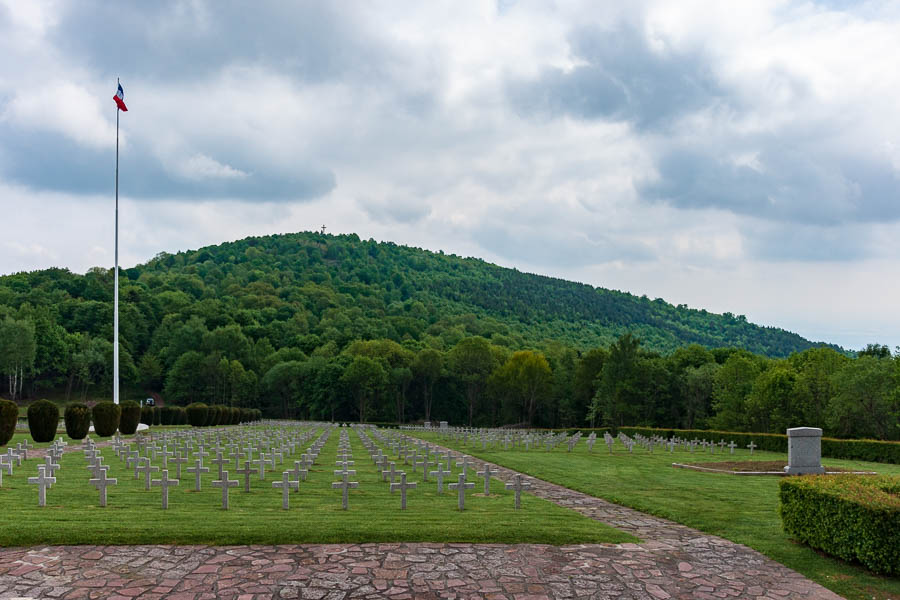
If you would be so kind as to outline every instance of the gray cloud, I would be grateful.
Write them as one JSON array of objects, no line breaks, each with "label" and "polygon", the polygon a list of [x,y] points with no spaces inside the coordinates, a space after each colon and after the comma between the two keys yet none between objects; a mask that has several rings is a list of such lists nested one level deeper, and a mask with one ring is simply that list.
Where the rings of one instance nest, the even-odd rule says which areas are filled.
[{"label": "gray cloud", "polygon": [[696,148],[675,145],[663,153],[658,162],[658,180],[638,184],[639,193],[647,200],[668,202],[679,208],[720,208],[739,214],[786,222],[816,225],[833,225],[845,222],[869,222],[900,219],[900,207],[895,189],[898,181],[891,165],[866,157],[836,154],[828,148],[786,147],[790,140],[776,137],[761,141],[750,165],[734,158],[733,148],[724,145]]},{"label": "gray cloud", "polygon": [[357,203],[370,218],[380,223],[412,224],[420,221],[428,215],[431,209],[429,203],[424,199],[404,194],[393,194],[380,199],[364,198],[357,199]]},{"label": "gray cloud", "polygon": [[[262,159],[244,160],[236,153],[226,153],[210,160],[223,162],[238,170],[238,176],[226,176],[216,172],[192,155],[177,160],[187,165],[163,165],[158,157],[138,141],[120,154],[120,193],[138,198],[155,199],[178,197],[201,199],[223,197],[270,201],[303,200],[323,196],[336,186],[335,176],[330,171],[300,164],[286,170],[269,167]],[[63,136],[41,131],[25,131],[0,123],[0,177],[8,181],[35,188],[81,194],[109,193],[114,187],[114,150],[86,148]]]},{"label": "gray cloud", "polygon": [[327,2],[260,0],[249,3],[233,0],[186,2],[146,2],[131,0],[111,3],[99,0],[62,4],[60,21],[51,38],[58,47],[81,63],[104,70],[110,62],[110,53],[115,54],[115,63],[119,72],[165,81],[202,77],[213,71],[234,63],[261,63],[274,70],[292,73],[295,78],[314,82],[345,77],[349,71],[356,76],[379,77],[379,65],[384,63],[385,48],[375,42],[365,29],[359,27],[353,11],[338,11],[337,6]]},{"label": "gray cloud", "polygon": [[513,261],[520,261],[544,267],[563,264],[569,267],[580,267],[621,260],[633,262],[652,260],[653,252],[638,241],[619,235],[594,232],[587,234],[566,229],[561,223],[547,223],[543,225],[528,225],[490,222],[476,227],[472,233],[472,239],[489,252]]},{"label": "gray cloud", "polygon": [[709,61],[699,51],[656,51],[650,47],[647,37],[631,25],[623,23],[619,29],[609,30],[596,27],[581,27],[574,30],[569,37],[573,58],[583,63],[568,71],[557,68],[547,68],[535,79],[509,81],[507,89],[511,104],[522,113],[553,117],[562,114],[588,119],[600,118],[629,121],[642,130],[664,127],[674,119],[688,112],[700,109],[717,101],[723,93],[709,69]]}]

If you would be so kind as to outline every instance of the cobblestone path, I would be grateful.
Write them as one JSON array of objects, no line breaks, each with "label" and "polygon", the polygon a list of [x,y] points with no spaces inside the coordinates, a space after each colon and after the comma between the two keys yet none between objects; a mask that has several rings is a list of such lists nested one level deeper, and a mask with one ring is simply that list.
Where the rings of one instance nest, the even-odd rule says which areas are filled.
[{"label": "cobblestone path", "polygon": [[[732,598],[782,600],[786,598],[839,599],[837,595],[747,547],[530,477],[533,493],[631,533],[645,541],[641,544],[552,546],[544,545],[431,544],[427,543],[216,547],[204,546],[59,546],[0,549],[0,600],[16,598],[205,599],[309,598],[313,599],[390,598],[397,600],[415,598],[581,599],[664,600],[670,598],[712,600]],[[502,480],[515,472],[496,466]],[[483,461],[472,461],[481,468]]]}]

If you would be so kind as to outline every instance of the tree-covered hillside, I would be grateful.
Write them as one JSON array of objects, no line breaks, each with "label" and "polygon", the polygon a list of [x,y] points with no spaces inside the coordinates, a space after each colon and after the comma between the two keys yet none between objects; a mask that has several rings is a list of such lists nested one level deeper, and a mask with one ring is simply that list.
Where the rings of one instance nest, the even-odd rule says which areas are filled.
[{"label": "tree-covered hillside", "polygon": [[[686,370],[712,361],[722,366],[737,347],[764,361],[808,350],[815,345],[793,333],[749,324],[743,316],[718,315],[619,292],[503,268],[483,261],[360,239],[355,235],[300,233],[247,239],[175,254],[162,253],[144,265],[125,270],[120,280],[121,377],[127,398],[155,393],[168,403],[199,401],[263,409],[272,415],[402,420],[440,415],[453,420],[489,423],[580,424],[590,417],[648,423],[664,418],[695,423],[714,413],[711,393],[695,394],[687,412]],[[111,394],[113,270],[95,268],[82,275],[58,268],[0,277],[0,373],[4,375],[3,395],[18,400],[48,395],[65,399],[107,397]],[[596,395],[604,352],[627,333],[640,340],[640,355],[655,364],[654,377],[654,405],[627,412],[599,411]],[[702,391],[711,385],[712,367],[697,384]],[[675,351],[691,346],[689,361]],[[634,391],[647,398],[645,381]],[[703,353],[701,346],[720,350]]]},{"label": "tree-covered hillside", "polygon": [[469,334],[510,336],[518,343],[534,344],[553,339],[581,348],[607,345],[629,330],[641,338],[645,347],[665,353],[692,342],[709,347],[733,346],[777,358],[815,345],[800,336],[778,328],[762,327],[747,322],[743,316],[719,315],[620,292],[553,278],[524,273],[471,258],[462,258],[394,244],[360,240],[356,235],[331,236],[312,232],[247,239],[172,255],[163,253],[147,264],[127,271],[129,279],[156,289],[163,282],[152,276],[169,277],[168,286],[200,301],[212,291],[218,300],[233,297],[241,308],[277,308],[276,321],[284,314],[302,312],[319,319],[328,308],[360,308],[353,316],[355,337],[403,339],[406,335],[418,340],[424,335],[440,335],[459,321],[458,317],[473,315],[479,319],[462,319]]}]

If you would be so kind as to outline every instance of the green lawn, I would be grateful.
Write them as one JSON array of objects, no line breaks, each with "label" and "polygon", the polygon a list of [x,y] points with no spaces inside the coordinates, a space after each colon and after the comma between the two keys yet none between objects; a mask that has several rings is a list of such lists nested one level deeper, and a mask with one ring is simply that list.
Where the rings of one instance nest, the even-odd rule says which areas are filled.
[{"label": "green lawn", "polygon": [[[581,441],[573,452],[567,454],[565,444],[549,453],[543,450],[482,450],[480,445],[466,447],[433,434],[415,432],[417,436],[554,483],[683,524],[751,547],[848,598],[873,600],[900,598],[900,579],[876,576],[861,568],[820,554],[791,540],[782,530],[778,511],[778,477],[746,476],[700,472],[672,467],[673,462],[711,462],[751,459],[748,450],[737,450],[733,457],[727,454],[690,453],[678,450],[671,454],[657,447],[652,454],[636,445],[631,455],[617,441],[611,456],[602,440],[598,440],[593,453],[588,453],[585,441]],[[900,465],[824,459],[824,465],[900,475]],[[756,460],[787,460],[786,455],[756,451],[752,458]]]},{"label": "green lawn", "polygon": [[[178,543],[240,544],[321,543],[393,541],[536,543],[563,544],[637,541],[632,536],[530,495],[523,495],[521,511],[514,511],[512,494],[496,483],[489,498],[468,492],[465,512],[458,512],[456,493],[437,494],[434,483],[423,485],[417,475],[419,489],[409,491],[407,511],[400,511],[400,493],[390,494],[355,432],[350,432],[359,488],[350,490],[349,511],[342,511],[340,490],[331,489],[339,433],[333,431],[317,462],[299,493],[291,492],[290,511],[281,510],[282,492],[271,485],[290,464],[268,473],[264,482],[254,475],[250,494],[239,491],[242,487],[230,489],[230,511],[221,510],[221,490],[210,485],[215,476],[215,465],[202,479],[202,492],[193,492],[193,475],[183,471],[180,485],[170,490],[169,509],[163,512],[159,487],[147,491],[109,448],[103,449],[104,463],[110,465],[109,477],[118,478],[118,485],[109,488],[107,508],[98,507],[99,494],[88,482],[87,463],[81,452],[64,454],[56,483],[47,493],[47,507],[37,507],[37,486],[25,484],[27,477],[36,475],[38,460],[31,459],[11,477],[4,476],[0,497],[0,546],[17,546],[41,544],[113,544]],[[23,437],[21,433],[12,441],[13,445]]]}]

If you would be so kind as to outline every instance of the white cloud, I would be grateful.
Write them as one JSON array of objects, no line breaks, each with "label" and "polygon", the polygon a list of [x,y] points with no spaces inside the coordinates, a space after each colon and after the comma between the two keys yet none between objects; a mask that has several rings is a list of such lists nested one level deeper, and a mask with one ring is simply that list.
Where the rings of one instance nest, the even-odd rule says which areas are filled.
[{"label": "white cloud", "polygon": [[[900,94],[900,73],[892,64],[900,51],[900,18],[894,2],[848,4],[844,11],[806,1],[758,0],[726,2],[650,0],[632,3],[560,2],[472,3],[444,2],[298,6],[261,2],[253,14],[203,0],[165,5],[121,3],[106,9],[108,33],[129,41],[118,54],[103,52],[91,4],[0,2],[0,96],[0,208],[5,223],[0,272],[48,266],[58,260],[79,271],[111,257],[111,157],[114,78],[121,69],[130,111],[123,118],[123,190],[143,189],[123,194],[123,264],[147,260],[155,254],[259,234],[320,228],[476,256],[513,266],[738,314],[772,324],[801,327],[806,335],[839,341],[882,324],[900,342],[892,309],[880,300],[863,308],[845,282],[891,295],[899,214],[895,189],[900,170],[900,120],[894,107]],[[619,42],[633,44],[618,55],[609,46]],[[267,29],[248,37],[251,21]],[[52,170],[39,163],[49,155],[57,162]],[[46,146],[25,148],[32,136]]]},{"label": "white cloud", "polygon": [[[59,133],[83,146],[99,149],[113,147],[115,143],[115,125],[105,118],[101,110],[100,99],[81,85],[68,81],[57,81],[48,83],[39,88],[19,89],[0,114],[0,121],[4,120],[20,128],[43,130]],[[112,113],[115,105],[109,103],[107,113]],[[125,139],[120,139],[121,144],[125,144]]]}]

